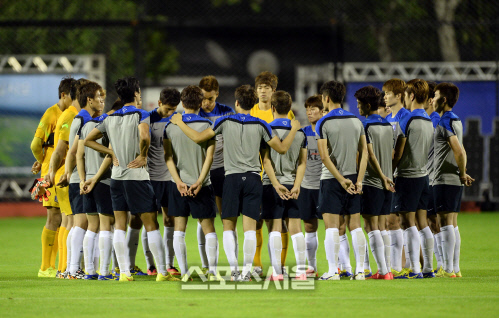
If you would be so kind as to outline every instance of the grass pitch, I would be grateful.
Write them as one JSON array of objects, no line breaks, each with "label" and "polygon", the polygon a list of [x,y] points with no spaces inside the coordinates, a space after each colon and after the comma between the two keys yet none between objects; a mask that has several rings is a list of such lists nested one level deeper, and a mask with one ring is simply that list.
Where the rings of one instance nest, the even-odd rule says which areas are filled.
[{"label": "grass pitch", "polygon": [[[463,317],[468,316],[497,317],[499,312],[499,237],[497,230],[499,223],[499,213],[461,214],[458,220],[462,240],[461,255],[461,270],[464,278],[448,279],[441,278],[420,280],[366,281],[315,281],[314,290],[282,290],[271,284],[268,290],[183,290],[178,282],[155,282],[153,277],[140,277],[134,282],[67,280],[37,278],[40,261],[40,235],[45,222],[44,218],[16,218],[0,220],[1,261],[0,266],[0,317],[116,317],[191,317],[258,317],[262,316],[303,317],[333,315],[337,317],[347,316],[380,317]],[[194,221],[190,219],[186,236],[189,266],[200,265]],[[324,226],[320,223],[319,238],[318,263],[320,274],[328,269],[324,249]],[[223,249],[221,221],[217,219],[216,227],[220,243],[220,265],[228,265]],[[137,265],[145,270],[145,262],[141,247],[138,248]],[[295,266],[295,260],[291,242],[286,265]],[[264,249],[262,254],[265,268],[269,264],[264,231]],[[242,250],[243,234],[239,227],[239,242]],[[376,267],[371,254],[371,265],[374,271]],[[200,284],[199,280],[187,284]]]}]

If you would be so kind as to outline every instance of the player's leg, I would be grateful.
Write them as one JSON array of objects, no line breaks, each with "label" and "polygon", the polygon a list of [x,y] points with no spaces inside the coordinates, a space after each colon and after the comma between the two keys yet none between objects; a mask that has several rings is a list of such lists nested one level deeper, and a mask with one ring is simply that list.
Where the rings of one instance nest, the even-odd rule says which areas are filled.
[{"label": "player's leg", "polygon": [[197,226],[197,233],[198,249],[201,260],[203,273],[207,274],[209,265],[208,264],[208,259],[206,251],[206,243],[205,236],[200,222],[198,219]]},{"label": "player's leg", "polygon": [[340,277],[352,277],[352,269],[350,259],[350,244],[346,232],[346,225],[344,216],[340,215],[339,218],[340,224],[339,228],[340,246],[338,258],[339,262],[338,266],[340,270]]},{"label": "player's leg", "polygon": [[420,258],[420,240],[419,236],[415,222],[416,216],[416,212],[400,212],[402,225],[404,229],[404,240],[406,243],[406,247],[408,251],[412,269],[412,273],[408,274],[410,278],[422,278],[421,267],[419,262]]},{"label": "player's leg", "polygon": [[273,219],[265,219],[269,234],[268,246],[268,250],[272,268],[273,268],[273,273],[271,279],[281,279],[277,276],[282,276],[282,266],[281,262],[282,244],[281,234],[282,226],[282,218],[277,218]]},{"label": "player's leg", "polygon": [[288,230],[286,222],[282,219],[281,230],[281,243],[282,247],[281,258],[281,264],[284,271],[284,268],[287,256],[288,250],[288,246],[289,242],[290,234]]},{"label": "player's leg", "polygon": [[337,275],[337,280],[339,280],[338,265],[338,256],[340,248],[340,243],[339,230],[338,230],[340,223],[339,218],[339,214],[323,213],[323,218],[326,231],[326,235],[324,243],[326,254],[326,256],[329,266],[328,272],[321,276],[321,279],[325,279],[331,277],[336,277]]},{"label": "player's leg", "polygon": [[128,227],[126,235],[126,241],[129,261],[130,267],[130,272],[134,275],[138,274],[141,275],[144,273],[138,267],[135,263],[136,261],[136,257],[140,235],[140,232],[143,226],[143,223],[139,215],[129,214],[129,220]]},{"label": "player's leg", "polygon": [[69,230],[67,227],[68,225],[68,218],[64,213],[60,212],[61,214],[61,226],[60,226],[58,239],[59,253],[58,270],[59,274],[58,278],[64,278],[64,274],[66,270],[67,264],[67,245],[66,243]]},{"label": "player's leg", "polygon": [[71,260],[69,270],[70,277],[80,278],[84,278],[80,266],[83,254],[83,241],[88,227],[87,215],[83,211],[83,198],[80,194],[79,184],[75,183],[71,183],[68,188],[69,192],[69,198],[73,215],[74,226],[73,227],[73,232],[71,238],[71,251],[72,249]]},{"label": "player's leg", "polygon": [[455,233],[454,220],[452,212],[441,211],[443,212],[439,212],[442,228],[441,226],[442,243],[444,266],[444,277],[455,277],[454,266],[453,262],[454,260],[454,256],[456,241]]},{"label": "player's leg", "polygon": [[292,213],[288,208],[287,214],[288,218],[288,226],[289,232],[291,236],[296,262],[296,279],[303,280],[307,280],[306,269],[306,249],[305,238],[302,230],[301,219],[299,218],[300,214],[298,208],[295,208]]},{"label": "player's leg", "polygon": [[100,273],[98,279],[101,280],[111,280],[115,278],[113,274],[112,276],[109,269],[110,267],[113,245],[113,234],[112,229],[114,222],[114,215],[101,213],[99,215],[99,229],[100,227],[99,236],[100,264]]},{"label": "player's leg", "polygon": [[65,278],[69,278],[71,260],[72,252],[73,251],[71,243],[72,241],[72,235],[74,231],[74,219],[73,215],[67,215],[68,219],[67,223],[67,227],[68,233],[66,239],[66,265]]},{"label": "player's leg", "polygon": [[421,249],[423,256],[423,267],[422,272],[424,277],[429,278],[434,277],[433,272],[433,257],[434,241],[434,237],[431,231],[427,221],[427,210],[418,209],[416,212],[416,219],[418,224],[420,228],[419,234],[421,245]]},{"label": "player's leg", "polygon": [[[236,245],[233,231],[234,233],[237,223],[237,217],[225,217],[222,219],[223,227],[223,244],[225,253],[231,269],[231,280],[235,281],[239,277],[237,257],[236,256]],[[229,200],[225,200],[223,204],[225,208],[225,206]],[[227,213],[223,212],[224,216]]]},{"label": "player's leg", "polygon": [[263,223],[264,223],[263,219],[262,219],[257,222],[256,229],[256,236],[257,244],[254,261],[254,268],[255,274],[258,274],[259,276],[263,275],[263,267],[261,259],[262,248],[263,244]]},{"label": "player's leg", "polygon": [[306,274],[310,277],[315,277],[318,275],[317,262],[318,238],[317,234],[318,224],[318,219],[310,219],[308,220],[304,220],[305,236],[306,251],[306,255],[309,267]]},{"label": "player's leg", "polygon": [[56,273],[55,268],[49,270],[51,264],[51,260],[56,239],[56,234],[59,227],[62,221],[61,213],[58,208],[49,206],[51,207],[47,207],[47,219],[46,223],[42,232],[41,240],[42,246],[42,263],[37,277],[55,277]]},{"label": "player's leg", "polygon": [[366,241],[364,233],[361,226],[360,213],[357,212],[346,216],[346,222],[352,237],[352,247],[353,247],[356,260],[356,265],[354,275],[351,279],[356,280],[361,280],[365,279],[364,266],[364,262],[366,245]]},{"label": "player's leg", "polygon": [[392,199],[393,195],[391,191],[384,190],[384,195],[385,195],[383,203],[380,214],[378,218],[378,226],[383,240],[385,252],[385,259],[387,268],[390,273],[390,277],[393,278],[391,274],[391,235],[387,229],[388,219],[389,214],[390,215]]},{"label": "player's leg", "polygon": [[87,213],[87,219],[88,223],[87,230],[84,237],[83,244],[83,253],[85,265],[85,273],[86,271],[85,279],[98,279],[98,276],[96,272],[96,268],[94,266],[94,261],[95,239],[98,234],[100,221],[98,214],[96,210],[95,212]]},{"label": "player's leg", "polygon": [[[369,251],[369,244],[370,243],[366,242],[366,246],[364,260],[364,266],[365,278],[370,278],[372,275],[371,266],[370,268]],[[371,227],[371,223],[366,221],[366,220],[363,215],[362,216],[364,220],[364,229],[365,233],[369,233],[374,230]],[[377,221],[376,224],[377,226]]]},{"label": "player's leg", "polygon": [[[141,233],[141,239],[143,251],[146,263],[146,267],[147,269],[151,268],[155,268],[154,257],[149,246],[147,232],[143,226]],[[135,275],[141,275],[145,276],[148,274],[143,272],[137,267],[138,268],[134,268]],[[155,212],[157,218],[158,212],[159,211],[153,211]]]},{"label": "player's leg", "polygon": [[[254,257],[256,250],[257,239],[256,238],[256,224],[257,222],[254,214],[250,216],[244,214],[245,211],[243,209],[243,228],[244,234],[243,253],[244,251],[243,267],[241,275],[239,279],[241,281],[246,281],[251,274],[251,268],[253,263]],[[278,237],[273,240],[277,242],[280,237],[280,232]],[[261,191],[260,194],[261,197]]]},{"label": "player's leg", "polygon": [[[163,237],[165,249],[165,258],[167,269],[169,273],[176,276],[180,276],[180,272],[175,268],[174,264],[174,260],[175,256],[173,243],[174,227],[174,222],[175,218],[168,214],[168,209],[167,205],[162,207],[164,230],[164,235]],[[148,274],[152,276],[155,271],[156,273],[156,268],[152,269],[148,269]]]},{"label": "player's leg", "polygon": [[457,211],[452,213],[453,224],[455,232],[455,246],[454,251],[453,268],[456,275],[456,277],[462,277],[462,273],[461,275],[459,260],[460,262],[460,256],[461,238],[458,226],[457,219],[458,215]]},{"label": "player's leg", "polygon": [[208,259],[208,264],[209,268],[208,275],[208,280],[213,281],[222,280],[217,270],[218,263],[219,247],[218,238],[215,230],[214,223],[214,218],[205,218],[203,219],[199,219],[205,234],[206,246],[206,251]]}]

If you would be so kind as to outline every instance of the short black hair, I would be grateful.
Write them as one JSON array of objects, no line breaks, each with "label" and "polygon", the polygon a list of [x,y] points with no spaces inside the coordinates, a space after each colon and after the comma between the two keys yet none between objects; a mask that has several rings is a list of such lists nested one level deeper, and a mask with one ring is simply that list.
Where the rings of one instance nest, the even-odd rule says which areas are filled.
[{"label": "short black hair", "polygon": [[447,105],[452,108],[453,108],[455,104],[456,104],[459,97],[459,88],[455,85],[452,83],[448,83],[444,82],[437,85],[434,90],[436,93],[437,89],[440,93],[440,97],[445,97],[446,99]]},{"label": "short black hair", "polygon": [[271,101],[271,105],[275,108],[276,112],[280,115],[288,114],[291,108],[292,103],[292,99],[289,93],[281,90],[275,92],[272,96]]},{"label": "short black hair", "polygon": [[365,105],[369,104],[370,106],[371,111],[375,110],[379,107],[381,94],[381,91],[377,88],[373,86],[369,85],[369,86],[362,87],[361,89],[357,90],[354,96],[358,100],[364,105]]},{"label": "short black hair", "polygon": [[168,87],[162,90],[160,94],[160,101],[163,105],[176,106],[180,103],[180,93],[176,88]]},{"label": "short black hair", "polygon": [[135,97],[135,93],[140,92],[140,87],[138,79],[131,77],[124,77],[116,81],[114,85],[117,93],[119,97],[123,102],[125,104],[134,102]]},{"label": "short black hair", "polygon": [[306,101],[305,102],[305,108],[310,107],[316,107],[320,109],[321,110],[325,109],[324,108],[322,101],[322,96],[320,95],[315,95],[308,97]]},{"label": "short black hair", "polygon": [[330,81],[323,84],[320,89],[320,93],[324,96],[329,97],[333,103],[338,104],[338,103],[342,103],[344,98],[346,94],[346,88],[344,84],[334,80]]},{"label": "short black hair", "polygon": [[88,98],[89,98],[93,99],[98,91],[102,88],[99,84],[95,83],[96,82],[89,81],[79,87],[78,101],[80,105],[81,109],[87,106],[87,102]]},{"label": "short black hair", "polygon": [[61,81],[58,90],[58,95],[60,100],[62,93],[69,94],[71,93],[71,89],[73,85],[73,84],[76,80],[73,77],[69,76],[65,76]]},{"label": "short black hair", "polygon": [[435,94],[435,88],[437,85],[437,83],[432,81],[427,81],[427,83],[429,87],[429,97],[427,98],[431,99],[434,98]]},{"label": "short black hair", "polygon": [[75,81],[71,87],[70,95],[72,100],[78,100],[79,102],[79,92],[81,87],[85,84],[90,82],[90,81],[84,78],[79,78],[79,79]]},{"label": "short black hair", "polygon": [[192,85],[189,85],[183,89],[181,93],[180,98],[185,109],[197,110],[201,107],[204,96],[200,87]]},{"label": "short black hair", "polygon": [[241,108],[245,110],[251,110],[257,102],[258,98],[255,90],[252,86],[248,85],[243,85],[235,89],[235,98],[239,103]]}]

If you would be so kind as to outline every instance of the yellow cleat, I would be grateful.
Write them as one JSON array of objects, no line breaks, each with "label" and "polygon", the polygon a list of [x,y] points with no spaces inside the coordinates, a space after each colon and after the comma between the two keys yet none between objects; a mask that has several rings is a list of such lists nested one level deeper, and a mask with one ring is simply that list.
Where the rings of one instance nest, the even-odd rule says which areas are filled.
[{"label": "yellow cleat", "polygon": [[461,271],[460,271],[456,273],[455,272],[456,277],[461,278],[462,276]]},{"label": "yellow cleat", "polygon": [[443,276],[441,277],[450,278],[456,278],[456,274],[454,272],[448,273],[445,271],[443,271]]},{"label": "yellow cleat", "polygon": [[44,271],[43,271],[40,269],[38,273],[38,277],[43,278],[55,278],[57,273],[57,271],[53,268],[49,267],[51,268],[48,268]]},{"label": "yellow cleat", "polygon": [[394,279],[408,279],[408,275],[405,272],[403,268],[400,272],[393,269],[391,271]]},{"label": "yellow cleat", "polygon": [[162,274],[158,272],[156,279],[156,281],[180,281],[180,279],[173,276],[169,273],[168,273],[165,275]]},{"label": "yellow cleat", "polygon": [[219,273],[215,274],[217,275],[210,273],[208,273],[208,281],[221,281],[219,282],[225,281],[225,279],[221,277]]},{"label": "yellow cleat", "polygon": [[207,268],[202,268],[202,271],[203,275],[207,275],[209,271],[209,269]]},{"label": "yellow cleat", "polygon": [[120,280],[120,282],[124,281],[126,282],[130,281],[134,281],[134,280],[133,276],[128,276],[124,273],[122,274],[120,274],[119,282]]}]

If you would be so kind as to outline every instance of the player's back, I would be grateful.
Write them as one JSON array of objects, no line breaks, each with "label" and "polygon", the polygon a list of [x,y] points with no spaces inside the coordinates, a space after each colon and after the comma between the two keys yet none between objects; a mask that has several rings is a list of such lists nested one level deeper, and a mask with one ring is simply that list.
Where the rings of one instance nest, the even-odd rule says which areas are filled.
[{"label": "player's back", "polygon": [[166,166],[164,155],[163,138],[165,127],[171,116],[166,118],[161,117],[156,109],[150,112],[150,133],[151,137],[149,150],[148,153],[148,170],[151,180],[156,181],[168,181],[172,178]]},{"label": "player's back", "polygon": [[[96,175],[99,170],[102,163],[106,155],[86,146],[84,150],[85,156],[85,173],[87,180],[92,177]],[[80,140],[84,140],[96,126],[104,120],[109,115],[104,114],[85,123],[81,130],[80,136]],[[100,181],[110,186],[111,171],[110,167],[103,175],[100,180]],[[107,147],[109,146],[109,141],[106,133],[102,138],[97,139],[96,142],[103,145]]]},{"label": "player's back", "polygon": [[[428,158],[427,169],[429,177],[430,182],[430,186],[431,185],[434,179],[434,164],[433,166],[434,158],[434,137],[431,142],[430,147],[428,154]],[[432,112],[434,113],[430,114],[430,118],[432,122],[434,130],[434,135],[435,137],[436,128],[440,120],[440,115],[436,112]]]},{"label": "player's back", "polygon": [[391,124],[393,129],[395,133],[394,137],[393,148],[395,148],[396,143],[397,139],[401,132],[399,122],[400,124],[400,120],[408,114],[410,114],[410,111],[404,108],[401,108],[396,114],[390,113],[386,118],[387,121]]},{"label": "player's back", "polygon": [[307,139],[307,161],[305,173],[301,186],[308,189],[320,189],[320,178],[322,167],[322,161],[318,149],[318,143],[317,141],[319,138],[318,134],[313,130],[311,125],[302,128],[305,134]]},{"label": "player's back", "polygon": [[[316,126],[316,130],[321,139],[327,139],[327,144],[329,156],[338,170],[343,176],[357,174],[357,169],[356,160],[360,136],[364,134],[363,126],[360,120],[353,114],[343,109],[339,108],[331,111],[317,122]],[[335,178],[324,164],[322,170],[321,180]]]},{"label": "player's back", "polygon": [[[90,115],[86,109],[82,109],[74,118],[70,127],[69,142],[69,148],[70,150],[73,146],[76,135],[80,136],[81,129],[88,121],[92,119],[91,115]],[[75,165],[69,181],[71,183],[79,183],[80,181],[76,165]]]},{"label": "player's back", "polygon": [[[54,133],[54,145],[55,149],[60,139],[69,143],[70,128],[74,118],[78,113],[77,109],[72,105],[62,112],[57,121],[56,127]],[[56,178],[55,182],[58,182],[60,175],[64,174],[65,164],[65,159],[63,159],[62,163],[56,174]]]},{"label": "player's back", "polygon": [[436,129],[434,140],[434,152],[435,150],[434,159],[434,184],[443,184],[461,186],[461,183],[459,177],[459,169],[453,152],[447,140],[452,136],[456,136],[461,146],[463,142],[463,126],[459,117],[451,111],[448,111],[443,114]]}]

